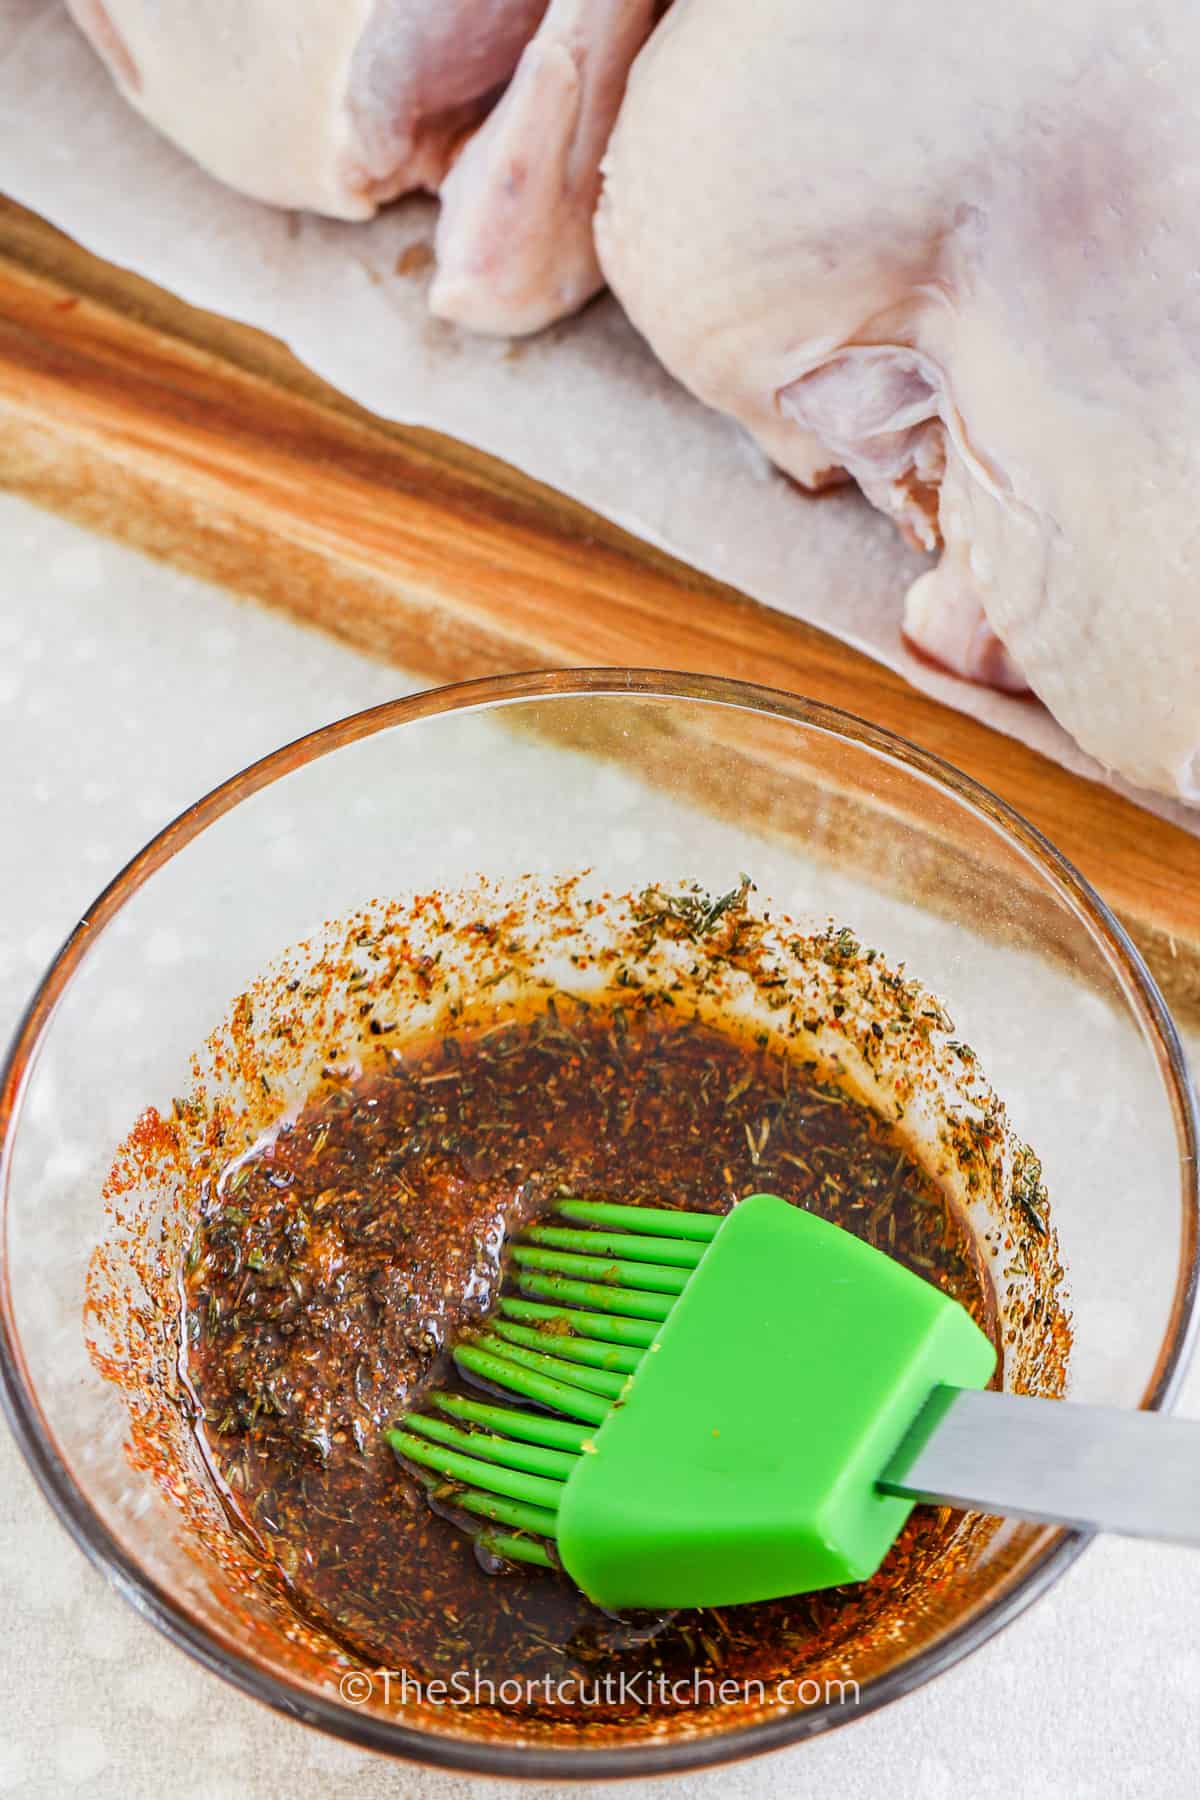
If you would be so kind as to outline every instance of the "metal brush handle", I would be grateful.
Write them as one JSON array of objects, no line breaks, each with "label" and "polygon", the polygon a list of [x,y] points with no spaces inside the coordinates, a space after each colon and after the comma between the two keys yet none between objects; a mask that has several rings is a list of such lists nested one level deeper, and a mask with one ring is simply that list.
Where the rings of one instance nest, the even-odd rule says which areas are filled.
[{"label": "metal brush handle", "polygon": [[1089,1406],[1001,1393],[938,1386],[877,1483],[883,1491],[916,1500],[1088,1530],[1200,1545],[1200,1422],[1144,1411]]}]

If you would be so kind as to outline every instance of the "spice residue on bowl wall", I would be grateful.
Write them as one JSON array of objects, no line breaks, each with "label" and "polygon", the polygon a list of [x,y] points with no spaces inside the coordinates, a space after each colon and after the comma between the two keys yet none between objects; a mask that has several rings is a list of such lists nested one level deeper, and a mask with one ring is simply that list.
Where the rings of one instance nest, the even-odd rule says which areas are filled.
[{"label": "spice residue on bowl wall", "polygon": [[1056,1245],[1035,1157],[1013,1138],[996,1099],[938,1002],[842,928],[808,932],[756,909],[748,882],[715,899],[685,887],[615,897],[579,877],[380,904],[294,951],[237,1004],[195,1065],[192,1090],[167,1117],[147,1113],[122,1150],[109,1189],[120,1231],[96,1254],[89,1305],[97,1355],[131,1402],[134,1456],[172,1496],[213,1579],[282,1641],[291,1664],[318,1681],[352,1665],[521,1685],[521,1701],[474,1711],[497,1732],[627,1741],[645,1733],[727,1725],[734,1702],[678,1708],[659,1681],[763,1682],[764,1698],[740,1702],[749,1718],[780,1677],[868,1680],[997,1549],[995,1523],[920,1507],[876,1578],[850,1588],[747,1608],[613,1619],[590,1605],[562,1575],[500,1567],[477,1555],[449,1483],[428,1492],[385,1446],[382,1430],[448,1371],[447,1346],[487,1315],[499,1290],[506,1233],[564,1193],[720,1212],[764,1187],[852,1229],[958,1297],[1003,1349],[1006,1387],[1060,1393],[1069,1341]]}]

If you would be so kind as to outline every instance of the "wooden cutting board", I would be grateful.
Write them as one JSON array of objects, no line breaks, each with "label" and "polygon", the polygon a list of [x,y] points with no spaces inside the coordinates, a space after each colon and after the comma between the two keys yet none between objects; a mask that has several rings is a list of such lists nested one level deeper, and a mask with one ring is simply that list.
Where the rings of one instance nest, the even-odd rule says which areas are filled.
[{"label": "wooden cutting board", "polygon": [[1081,868],[1125,920],[1179,1013],[1200,1015],[1200,840],[908,686],[901,677],[816,628],[786,618],[635,539],[577,504],[462,443],[376,418],[319,381],[273,339],[198,310],[85,252],[30,213],[0,199],[0,483],[36,502],[193,572],[291,612],[433,682],[539,666],[630,665],[719,673],[786,689],[848,709],[917,741],[984,782],[1038,826]]}]

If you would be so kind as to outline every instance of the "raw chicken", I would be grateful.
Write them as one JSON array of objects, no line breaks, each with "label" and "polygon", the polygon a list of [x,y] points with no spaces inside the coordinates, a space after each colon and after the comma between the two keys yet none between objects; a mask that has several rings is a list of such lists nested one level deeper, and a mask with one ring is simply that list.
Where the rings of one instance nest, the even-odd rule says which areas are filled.
[{"label": "raw chicken", "polygon": [[483,116],[508,80],[546,8],[546,0],[442,0],[203,0],[68,0],[69,7],[129,99],[147,118],[210,172],[249,195],[286,207],[310,209],[346,219],[368,218],[378,204],[408,191],[437,189],[463,133]]},{"label": "raw chicken", "polygon": [[533,331],[581,305],[602,286],[590,227],[599,188],[599,162],[621,99],[627,69],[653,22],[657,0],[547,0],[460,0],[436,5],[414,0],[195,0],[67,0],[130,102],[208,170],[241,191],[276,204],[352,219],[368,218],[379,204],[416,189],[443,192],[432,310],[476,330],[512,334]]},{"label": "raw chicken", "polygon": [[1200,788],[1200,9],[1176,0],[1009,0],[924,0],[920,7],[883,7],[873,0],[757,0],[751,12],[729,0],[688,0],[670,11],[637,61],[609,150],[596,238],[602,267],[620,299],[666,365],[707,403],[741,420],[778,464],[811,487],[847,470],[914,540],[943,554],[909,593],[905,627],[918,645],[966,675],[1014,687],[1024,678],[1087,750],[1131,779],[1198,801]]},{"label": "raw chicken", "polygon": [[430,293],[430,310],[471,329],[513,335],[529,333],[578,308],[604,285],[594,247],[592,221],[600,186],[599,165],[621,101],[629,67],[651,28],[658,0],[552,0],[538,32],[524,52],[510,87],[462,151],[441,187],[442,209],[436,239],[437,274]]}]

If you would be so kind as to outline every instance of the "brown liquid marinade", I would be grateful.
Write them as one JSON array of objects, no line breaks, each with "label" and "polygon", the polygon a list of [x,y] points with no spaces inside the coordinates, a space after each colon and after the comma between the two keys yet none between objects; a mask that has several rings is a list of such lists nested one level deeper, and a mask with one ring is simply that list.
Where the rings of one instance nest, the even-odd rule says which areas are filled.
[{"label": "brown liquid marinade", "polygon": [[[851,1228],[959,1298],[986,1328],[993,1318],[986,1284],[963,1231],[885,1123],[813,1072],[700,1025],[559,1006],[476,1039],[451,1036],[423,1054],[393,1053],[384,1069],[329,1092],[224,1181],[188,1255],[188,1368],[210,1447],[239,1510],[263,1538],[303,1605],[368,1660],[432,1677],[467,1667],[494,1681],[585,1675],[615,1656],[627,1670],[662,1668],[673,1680],[698,1667],[731,1679],[785,1673],[795,1644],[819,1630],[853,1632],[856,1592],[704,1613],[614,1621],[588,1603],[568,1579],[540,1572],[485,1573],[467,1536],[433,1511],[382,1440],[383,1428],[447,1373],[443,1346],[485,1314],[497,1289],[505,1229],[547,1206],[558,1192],[723,1213],[740,1195],[764,1188]],[[894,1551],[882,1581],[897,1580],[948,1523],[927,1512]]]},{"label": "brown liquid marinade", "polygon": [[[421,1682],[460,1675],[509,1685],[503,1711],[530,1730],[586,1735],[656,1731],[683,1702],[634,1680],[764,1682],[817,1669],[850,1674],[895,1637],[898,1617],[936,1609],[985,1539],[952,1512],[919,1507],[876,1577],[856,1586],[745,1607],[612,1618],[590,1604],[564,1575],[481,1560],[449,1483],[429,1491],[398,1463],[381,1434],[430,1385],[458,1384],[448,1347],[488,1316],[503,1278],[506,1235],[564,1194],[723,1212],[747,1193],[768,1190],[850,1228],[959,1299],[1008,1355],[1009,1384],[1056,1392],[1070,1332],[1053,1292],[1061,1275],[1034,1159],[1008,1143],[999,1111],[955,1114],[942,1149],[973,1191],[995,1190],[995,1226],[978,1246],[940,1183],[917,1163],[902,1135],[906,1111],[920,1100],[919,1052],[939,1035],[973,1084],[973,1058],[922,991],[885,970],[844,931],[790,944],[817,972],[776,1030],[761,1030],[709,1003],[747,977],[777,1015],[788,992],[765,925],[750,913],[745,888],[719,901],[649,897],[616,906],[634,936],[590,967],[590,1000],[524,970],[512,914],[469,919],[450,978],[441,957],[376,920],[348,931],[346,959],[326,961],[319,1030],[331,1053],[355,1041],[357,1054],[325,1061],[297,1103],[271,1109],[277,1071],[303,1037],[290,997],[319,994],[294,976],[239,1002],[211,1069],[264,1099],[257,1123],[197,1090],[168,1122],[147,1114],[126,1146],[109,1187],[114,1211],[138,1183],[175,1178],[177,1222],[139,1272],[146,1286],[173,1293],[177,1317],[173,1380],[159,1364],[150,1383],[143,1325],[128,1330],[113,1311],[101,1252],[90,1309],[112,1346],[100,1361],[134,1399],[134,1459],[190,1510],[176,1418],[187,1426],[252,1562],[296,1615],[302,1639],[348,1666],[410,1671]],[[830,1034],[882,1075],[895,1055],[893,1118],[866,1103],[829,1049]],[[405,1030],[398,966],[424,1002],[444,988],[448,1001],[435,1029]],[[1025,1312],[1000,1331],[992,1274],[1002,1269],[1027,1284]],[[572,931],[605,910],[564,884],[556,898]],[[571,1677],[591,1686],[586,1714],[554,1694]],[[563,925],[571,961],[581,973],[593,958]],[[670,965],[655,985],[645,975],[665,947]],[[853,1000],[856,986],[877,994],[876,1013]],[[270,1602],[260,1582],[247,1604]]]}]

